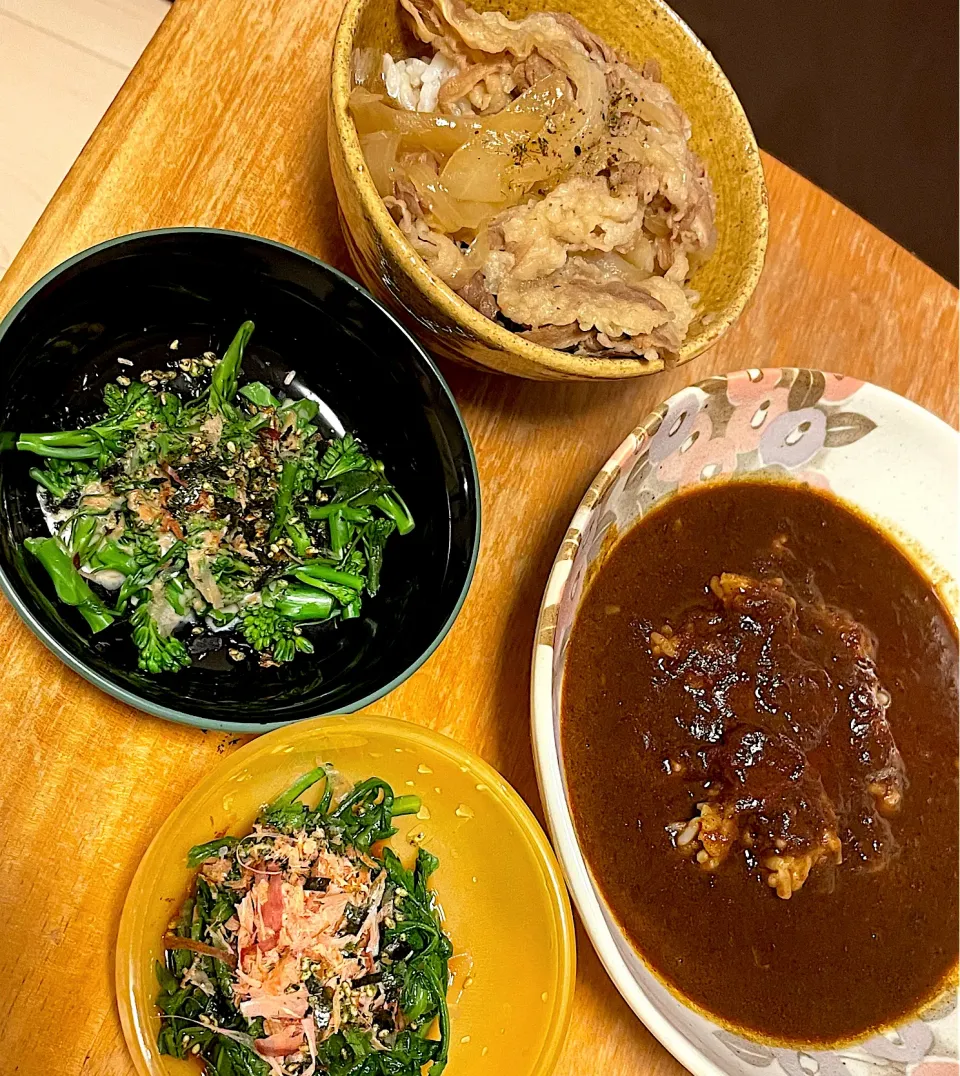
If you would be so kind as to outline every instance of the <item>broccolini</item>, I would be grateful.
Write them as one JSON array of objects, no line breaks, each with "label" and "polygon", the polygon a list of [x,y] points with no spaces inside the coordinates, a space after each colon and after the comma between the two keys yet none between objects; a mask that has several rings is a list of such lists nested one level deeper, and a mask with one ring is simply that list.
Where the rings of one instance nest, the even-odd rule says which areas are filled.
[{"label": "broccolini", "polygon": [[219,362],[213,352],[185,360],[174,354],[165,368],[141,372],[138,381],[123,373],[104,388],[102,417],[80,429],[0,435],[0,449],[28,452],[44,461],[30,469],[52,534],[26,540],[25,547],[49,575],[60,602],[75,609],[94,633],[128,625],[140,669],[150,674],[173,673],[193,663],[198,637],[216,633],[233,661],[251,657],[268,667],[314,651],[310,625],[359,617],[364,600],[379,590],[385,544],[393,532],[408,534],[414,520],[383,468],[350,433],[328,438],[316,423],[319,406],[310,399],[285,398],[258,381],[240,386],[243,356],[255,326],[245,321]]}]

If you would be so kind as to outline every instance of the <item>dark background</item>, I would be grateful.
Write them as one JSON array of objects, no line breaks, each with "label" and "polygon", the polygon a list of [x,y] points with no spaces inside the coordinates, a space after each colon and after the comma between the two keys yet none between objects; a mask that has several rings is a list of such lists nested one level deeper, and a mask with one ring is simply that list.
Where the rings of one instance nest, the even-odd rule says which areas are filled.
[{"label": "dark background", "polygon": [[761,146],[848,205],[956,284],[958,275],[958,0],[667,0],[711,50],[737,91]]}]

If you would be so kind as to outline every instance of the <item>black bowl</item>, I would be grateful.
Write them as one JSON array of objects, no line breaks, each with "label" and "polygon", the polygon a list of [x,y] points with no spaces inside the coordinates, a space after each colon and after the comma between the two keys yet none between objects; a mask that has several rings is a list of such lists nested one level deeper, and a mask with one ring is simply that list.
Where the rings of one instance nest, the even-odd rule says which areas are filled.
[{"label": "black bowl", "polygon": [[235,663],[219,650],[195,656],[195,665],[176,674],[152,676],[137,670],[135,649],[123,624],[94,636],[74,610],[59,603],[44,570],[22,550],[24,537],[47,534],[29,467],[36,459],[14,451],[0,452],[0,586],[32,631],[73,669],[110,694],[159,716],[211,728],[259,732],[307,716],[355,711],[387,693],[417,669],[440,643],[460,610],[472,578],[479,544],[479,492],[473,449],[452,394],[430,358],[401,325],[356,283],[307,254],[254,236],[209,229],[177,227],[110,240],[63,263],[31,289],[0,324],[0,431],[60,429],[97,417],[104,385],[121,374],[134,375],[167,362],[175,338],[183,356],[222,351],[243,319],[252,318],[257,327],[244,359],[243,380],[257,380],[321,402],[320,420],[355,433],[387,467],[417,521],[414,531],[389,543],[381,590],[357,620],[324,625],[313,639],[317,651],[278,668],[260,668],[251,660]]}]

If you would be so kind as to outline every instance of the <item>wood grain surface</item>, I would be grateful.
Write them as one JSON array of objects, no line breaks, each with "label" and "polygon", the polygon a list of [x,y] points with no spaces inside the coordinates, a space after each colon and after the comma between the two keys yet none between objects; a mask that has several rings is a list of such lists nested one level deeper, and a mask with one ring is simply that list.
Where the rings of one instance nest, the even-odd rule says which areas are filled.
[{"label": "wood grain surface", "polygon": [[[757,294],[739,324],[718,347],[686,367],[639,381],[601,385],[527,383],[447,369],[476,446],[484,500],[484,535],[475,583],[454,630],[422,670],[372,709],[434,727],[469,744],[504,774],[540,814],[528,732],[528,681],[533,628],[542,588],[570,516],[590,479],[623,435],[665,395],[713,371],[767,364],[816,365],[866,378],[901,392],[956,424],[957,295],[953,288],[869,225],[774,160],[766,158],[772,221],[767,266]],[[0,607],[0,724],[4,735],[0,772],[0,1066],[4,1074],[130,1074],[113,995],[113,946],[122,901],[139,858],[167,812],[234,744],[223,736],[161,722],[105,697],[56,661],[3,603]],[[0,311],[59,260],[108,236],[161,225],[204,224],[255,232],[296,245],[350,271],[338,227],[324,146],[329,47],[340,0],[179,0],[0,285]],[[679,1067],[629,1012],[580,931],[578,984],[573,1020],[558,1076],[678,1072]]]},{"label": "wood grain surface", "polygon": [[0,0],[0,276],[4,272],[170,7],[167,0]]}]

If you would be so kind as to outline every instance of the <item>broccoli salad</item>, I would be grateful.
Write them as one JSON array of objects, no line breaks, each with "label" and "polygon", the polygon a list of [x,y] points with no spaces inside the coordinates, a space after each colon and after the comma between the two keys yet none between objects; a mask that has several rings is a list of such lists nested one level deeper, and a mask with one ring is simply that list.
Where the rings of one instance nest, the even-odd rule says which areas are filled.
[{"label": "broccoli salad", "polygon": [[[446,1066],[449,1040],[448,963],[453,951],[428,881],[439,861],[420,846],[412,870],[384,843],[395,832],[392,819],[421,810],[418,796],[395,797],[390,784],[373,776],[336,798],[334,770],[322,766],[310,771],[263,810],[247,836],[220,836],[189,851],[187,866],[199,869],[195,884],[163,939],[164,961],[157,961],[160,1052],[177,1058],[198,1057],[210,1076],[428,1076],[439,1076]],[[321,781],[322,794],[312,810],[299,801],[304,792]]]},{"label": "broccoli salad", "polygon": [[311,399],[278,398],[264,383],[239,384],[241,362],[254,327],[248,320],[240,328],[223,357],[172,358],[166,369],[147,370],[136,381],[122,374],[104,390],[104,417],[82,429],[18,434],[16,448],[45,459],[29,473],[36,482],[51,536],[28,538],[23,544],[50,576],[60,601],[75,608],[94,634],[126,620],[137,651],[139,668],[150,674],[173,673],[191,664],[198,637],[226,632],[230,659],[277,666],[313,649],[303,625],[359,617],[363,599],[378,592],[385,547],[392,533],[408,534],[415,522],[378,460],[371,458],[350,433],[327,439],[315,423],[319,408]]}]

